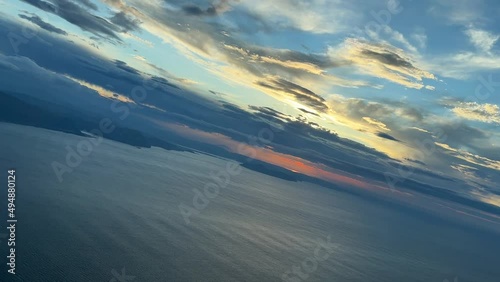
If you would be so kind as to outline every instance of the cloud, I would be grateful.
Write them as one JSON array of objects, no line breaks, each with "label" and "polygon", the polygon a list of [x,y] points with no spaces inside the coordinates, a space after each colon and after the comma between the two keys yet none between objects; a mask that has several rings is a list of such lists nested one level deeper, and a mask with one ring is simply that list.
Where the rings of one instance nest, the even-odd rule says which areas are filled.
[{"label": "cloud", "polygon": [[[266,82],[270,77],[282,79],[306,89],[314,88],[319,96],[333,86],[350,87],[381,87],[380,85],[357,79],[346,79],[338,75],[329,74],[329,71],[352,63],[342,58],[335,58],[325,53],[306,53],[293,50],[265,47],[252,44],[242,39],[240,34],[233,34],[235,26],[239,22],[240,14],[250,13],[246,3],[238,2],[224,3],[231,8],[224,8],[225,13],[221,14],[217,17],[208,17],[204,16],[188,17],[183,13],[178,13],[186,6],[184,2],[174,3],[161,7],[149,2],[134,2],[134,6],[128,6],[125,2],[118,0],[105,0],[113,7],[133,16],[142,22],[141,27],[172,45],[184,55],[204,67],[209,71],[231,82],[255,88],[275,98],[295,97],[286,101],[303,102],[308,101],[309,104],[298,105],[297,103],[292,105],[296,108],[312,107],[321,110],[326,110],[325,106],[320,103],[307,99],[297,99],[305,95],[296,95],[297,86],[292,92],[279,91],[268,86],[277,86]],[[233,13],[238,13],[238,20],[228,17]],[[202,11],[206,11],[206,5],[196,4]],[[211,5],[215,6],[223,2],[218,2]]]},{"label": "cloud", "polygon": [[425,79],[436,79],[434,75],[413,65],[412,61],[402,50],[387,44],[378,44],[372,43],[352,38],[346,40],[341,48],[330,48],[329,53],[334,57],[336,56],[349,61],[361,71],[366,74],[387,80],[410,88],[421,89],[424,85],[421,80]]},{"label": "cloud", "polygon": [[475,102],[460,102],[453,105],[452,112],[457,116],[465,119],[489,123],[495,123],[500,124],[500,109],[498,105],[486,103],[482,104]]},{"label": "cloud", "polygon": [[67,35],[69,34],[65,31],[61,29],[56,27],[51,24],[44,21],[38,16],[34,14],[31,15],[31,16],[20,14],[19,13],[19,17],[27,20],[35,24],[41,28],[47,30],[47,31],[63,35]]},{"label": "cloud", "polygon": [[458,158],[468,162],[468,163],[478,165],[487,168],[495,170],[500,171],[500,161],[491,159],[475,154],[469,152],[464,150],[460,150],[452,147],[447,144],[437,143],[435,144],[447,150],[448,153]]},{"label": "cloud", "polygon": [[335,61],[325,55],[311,54],[306,54],[301,52],[284,49],[265,48],[257,46],[247,45],[242,42],[235,42],[232,44],[223,44],[223,50],[220,50],[226,55],[226,59],[234,65],[244,69],[253,74],[258,76],[273,75],[291,75],[299,77],[316,77],[320,78],[329,68],[334,68],[344,64],[347,62]]},{"label": "cloud", "polygon": [[[466,0],[439,0],[430,7],[429,11],[437,17],[441,19],[446,19],[449,24],[460,26],[467,37],[468,41],[475,47],[475,51],[464,50],[432,57],[427,60],[427,66],[436,73],[444,77],[464,80],[469,79],[479,72],[486,71],[492,71],[500,69],[500,56],[498,56],[498,52],[494,52],[494,47],[498,40],[500,35],[483,29],[483,27],[491,25],[496,25],[496,18],[495,9],[489,9],[495,2],[480,0],[476,1]],[[493,14],[493,18],[488,16]]]},{"label": "cloud", "polygon": [[93,10],[97,11],[98,9],[97,5],[95,4],[90,0],[79,0],[79,3],[88,8]]},{"label": "cloud", "polygon": [[357,98],[349,98],[339,95],[331,95],[327,100],[329,106],[332,114],[336,120],[354,129],[375,132],[381,129],[389,131],[391,127],[387,124],[400,124],[403,122],[412,122],[421,121],[424,117],[422,110],[412,107],[405,103],[386,99],[378,102]]},{"label": "cloud", "polygon": [[271,90],[277,94],[282,96],[289,97],[320,112],[325,112],[329,109],[324,98],[310,90],[306,88],[292,82],[279,78],[272,79],[268,79],[264,81],[259,81],[255,83],[264,88]]},{"label": "cloud", "polygon": [[383,130],[390,131],[390,129],[386,127],[388,126],[382,122],[379,121],[369,117],[363,117],[363,121],[364,120],[370,124],[375,125],[381,129]]},{"label": "cloud", "polygon": [[493,47],[498,40],[500,39],[500,35],[493,34],[487,31],[479,29],[474,28],[470,28],[465,31],[465,32],[467,36],[468,36],[471,43],[479,50],[483,52],[490,52]]},{"label": "cloud", "polygon": [[[384,172],[396,170],[383,162],[391,159],[381,152],[340,136],[331,131],[300,117],[293,118],[270,108],[261,108],[257,111],[250,113],[241,108],[215,102],[204,102],[202,98],[182,89],[166,88],[156,89],[147,86],[151,82],[157,82],[162,85],[162,79],[148,74],[121,61],[111,61],[60,38],[43,33],[39,36],[47,41],[51,38],[54,46],[50,51],[40,47],[39,43],[34,41],[21,50],[21,56],[31,56],[32,61],[22,57],[0,58],[0,68],[4,70],[0,85],[10,89],[17,89],[35,95],[48,95],[41,97],[68,103],[90,110],[99,109],[90,102],[121,99],[126,101],[127,93],[136,86],[143,86],[148,90],[147,105],[164,111],[149,113],[139,112],[149,120],[169,121],[212,133],[216,136],[226,135],[233,140],[246,142],[250,136],[271,123],[284,130],[275,132],[275,137],[269,146],[273,151],[295,156],[313,163],[357,175],[362,175],[371,181],[384,181]],[[252,83],[259,82],[266,83],[268,92],[278,92],[287,99],[296,100],[308,106],[301,109],[311,112],[318,110],[334,112],[348,120],[367,126],[381,138],[406,143],[396,128],[392,128],[391,120],[397,118],[401,123],[417,121],[424,115],[417,110],[413,111],[409,106],[387,101],[372,102],[357,98],[333,97],[340,102],[335,104],[319,95],[312,80],[306,80],[312,76],[323,77],[324,73],[309,71],[319,70],[325,66],[337,67],[340,61],[327,58],[323,55],[312,55],[286,50],[258,48],[239,42],[229,41],[228,45],[235,46],[246,52],[240,52],[240,57],[232,57],[224,61],[240,66],[235,62],[246,55],[248,72],[252,73]],[[228,54],[223,51],[223,45],[217,36],[211,43],[203,47],[206,52],[225,58]],[[378,121],[391,128],[391,135],[379,131],[379,126],[365,122],[362,117],[370,117],[372,121]],[[433,182],[443,178],[429,172],[419,170],[414,178],[431,178]],[[26,75],[29,69],[38,70],[43,69],[44,76]],[[142,120],[136,124],[142,130],[151,128],[150,124]],[[166,138],[165,131],[156,128],[150,132]],[[10,47],[6,41],[0,43],[3,52],[9,52]],[[392,148],[398,143],[384,142],[374,137],[376,143],[389,143]],[[73,80],[60,73],[69,73]],[[172,134],[167,137],[174,139],[179,137]],[[46,56],[52,52],[59,56]],[[37,91],[41,87],[48,92]],[[396,57],[387,60],[395,60],[400,65]],[[274,66],[270,72],[267,66]],[[280,75],[270,75],[273,71]],[[263,57],[280,61],[267,60]],[[254,57],[257,63],[252,62]]]},{"label": "cloud", "polygon": [[103,38],[110,37],[115,40],[120,42],[121,40],[115,32],[119,32],[119,28],[107,20],[91,13],[85,8],[69,0],[50,0],[51,2],[32,0],[21,0],[36,7],[44,11],[52,13],[79,27],[83,30],[93,33],[93,34]]},{"label": "cloud", "polygon": [[492,71],[500,69],[500,56],[498,56],[498,52],[494,52],[494,47],[500,37],[500,35],[480,28],[491,24],[492,19],[488,17],[488,7],[494,4],[481,0],[476,1],[464,0],[440,0],[431,7],[430,12],[437,17],[446,19],[451,24],[460,26],[463,30],[469,42],[475,47],[476,51],[463,50],[456,52],[436,56],[427,60],[428,67],[441,76],[457,79],[469,79],[481,71]]},{"label": "cloud", "polygon": [[134,58],[141,61],[146,62],[147,62],[146,58],[140,55],[133,55]]},{"label": "cloud", "polygon": [[261,57],[262,62],[271,64],[275,64],[287,68],[302,70],[309,72],[313,74],[322,75],[325,71],[325,70],[312,63],[296,61],[289,60],[283,61],[275,58],[269,57]]},{"label": "cloud", "polygon": [[42,105],[48,102],[52,104],[61,106],[68,110],[78,112],[100,111],[104,112],[110,108],[96,91],[86,87],[63,75],[53,72],[42,67],[29,58],[16,56],[7,56],[0,53],[0,61],[15,67],[15,69],[4,69],[0,68],[0,90],[9,93],[14,93],[18,97],[28,97],[35,98]]},{"label": "cloud", "polygon": [[297,109],[307,114],[310,114],[316,116],[320,117],[319,116],[317,113],[310,111],[307,110],[302,108]]},{"label": "cloud", "polygon": [[444,18],[450,23],[467,25],[482,19],[484,4],[485,4],[483,0],[472,1],[470,0],[438,0],[429,8],[429,12],[439,18]]},{"label": "cloud", "polygon": [[117,26],[121,27],[123,33],[124,32],[135,31],[139,29],[139,27],[140,21],[127,14],[123,12],[119,12],[114,15],[114,16],[110,18],[110,21]]},{"label": "cloud", "polygon": [[442,140],[446,140],[447,143],[455,147],[461,147],[459,148],[467,147],[478,143],[482,140],[487,140],[489,136],[485,131],[479,128],[471,126],[461,121],[446,121],[434,120],[434,122],[429,123],[427,126],[433,130],[429,130],[435,133],[437,139]]},{"label": "cloud", "polygon": [[66,75],[65,77],[66,77],[78,83],[79,84],[95,91],[102,97],[107,99],[111,99],[127,103],[137,104],[134,101],[127,97],[118,93],[109,90],[98,85],[92,84],[82,80],[74,78],[70,76]]},{"label": "cloud", "polygon": [[355,1],[349,2],[333,0],[334,1],[312,0],[307,1],[299,0],[276,0],[274,1],[241,1],[241,5],[246,9],[246,11],[262,21],[268,26],[270,26],[274,29],[292,29],[322,34],[323,33],[337,33],[351,29],[355,25],[362,22],[363,14],[358,11],[360,6],[356,5]]},{"label": "cloud", "polygon": [[[233,25],[228,18],[224,18],[226,25],[220,18],[239,11],[234,8],[219,17],[186,17],[184,13],[179,13],[181,5],[173,8],[158,7],[148,3],[134,3],[134,5],[119,10],[129,13],[142,22],[141,27],[175,46],[181,52],[203,63],[209,70],[233,81],[248,85],[252,85],[275,97],[279,96],[281,101],[290,100],[301,103],[294,106],[311,112],[324,110],[335,111],[335,118],[343,116],[342,122],[348,121],[362,129],[368,127],[370,132],[375,132],[379,127],[364,121],[362,117],[370,117],[385,124],[396,132],[398,138],[406,142],[393,127],[396,114],[404,113],[404,118],[401,122],[417,121],[422,118],[422,113],[403,107],[389,104],[373,103],[388,113],[378,115],[356,109],[352,111],[338,109],[336,105],[325,104],[323,95],[325,85],[339,85],[349,87],[372,86],[368,83],[335,77],[328,71],[332,69],[337,73],[351,69],[359,69],[373,77],[382,78],[408,87],[419,88],[425,87],[424,79],[433,79],[433,75],[417,66],[414,61],[416,57],[390,45],[362,42],[369,47],[361,48],[355,55],[359,57],[358,61],[332,53],[305,53],[292,50],[271,48],[253,45],[241,39],[240,34],[234,33]],[[282,83],[278,79],[292,83],[287,85]],[[264,87],[256,82],[265,84],[273,87]],[[121,5],[119,1],[113,1]]]},{"label": "cloud", "polygon": [[386,31],[389,30],[391,31],[391,39],[399,43],[407,50],[415,53],[417,52],[417,48],[412,45],[405,37],[403,34],[391,28],[392,29],[385,29]]},{"label": "cloud", "polygon": [[388,134],[383,132],[378,132],[380,133],[375,134],[379,137],[393,141],[400,142],[401,142],[401,141],[392,136]]},{"label": "cloud", "polygon": [[122,40],[118,34],[124,32],[138,30],[138,26],[139,22],[134,18],[121,12],[116,13],[109,19],[93,14],[90,10],[97,11],[97,6],[92,2],[87,0],[76,3],[71,0],[50,0],[46,1],[30,0],[21,0],[42,10],[56,15],[64,19],[68,22],[79,27],[83,30],[91,33],[103,39],[113,42],[122,42]]},{"label": "cloud", "polygon": [[[114,100],[130,104],[130,110],[134,109],[135,102],[125,96],[96,84],[51,71],[38,65],[33,61],[25,57],[7,56],[0,54],[0,65],[5,67],[0,69],[1,77],[0,90],[9,92],[13,90],[21,92],[15,96],[22,99],[26,95],[52,103],[56,101],[59,108],[70,109],[80,116],[81,112],[110,116],[113,114],[109,101]],[[235,117],[228,117],[224,111],[222,115],[217,107],[201,107],[200,100],[193,101],[193,103],[183,104],[181,100],[171,96],[166,102],[172,108],[168,112],[160,108],[161,104],[151,101],[155,104],[142,104],[147,107],[155,110],[157,115],[156,120],[180,122],[196,128],[202,128],[213,136],[222,136],[226,134],[235,140],[247,140],[245,130],[252,134],[267,125],[255,120],[252,114],[236,107],[224,106],[228,111],[240,113]],[[278,151],[288,151],[300,154],[300,150],[295,151],[290,145],[300,140],[306,146],[311,148],[310,152],[302,155],[306,157],[318,147],[319,142],[314,140],[315,136],[323,138],[323,143],[327,140],[338,142],[350,148],[343,149],[372,156],[382,154],[351,141],[337,139],[336,135],[319,128],[313,128],[298,120],[288,122],[281,122],[282,125],[287,127],[280,139],[282,143],[272,144],[277,147],[276,155],[283,155]],[[138,71],[123,70],[123,64],[115,61],[114,66],[121,69],[129,75],[138,75]],[[276,116],[284,115],[270,108],[258,108]],[[152,125],[142,122],[140,124],[141,130],[150,129]],[[153,98],[159,96],[157,91],[149,90],[149,97]],[[137,119],[130,118],[125,121],[128,125],[137,123]],[[109,82],[115,78],[104,75],[105,81]],[[183,112],[183,108],[189,108],[190,112]],[[156,117],[149,114],[149,121]],[[121,80],[125,84],[129,84],[129,80]],[[182,93],[186,96],[190,95],[189,91]],[[24,82],[23,78],[27,78],[29,82]],[[141,116],[147,113],[140,111]],[[270,150],[271,146],[262,150]],[[327,147],[323,149],[333,150]],[[183,125],[181,129],[187,127]],[[351,154],[349,158],[354,158]],[[272,157],[268,161],[272,162]]]},{"label": "cloud", "polygon": [[409,127],[412,129],[422,132],[426,133],[430,133],[428,130],[417,127]]},{"label": "cloud", "polygon": [[457,152],[459,151],[451,147],[447,144],[444,143],[434,142],[434,144],[446,150],[453,151],[453,152]]},{"label": "cloud", "polygon": [[486,71],[494,71],[500,69],[500,57],[492,52],[488,53],[482,53],[470,52],[461,52],[453,54],[436,57],[431,59],[427,64],[435,72],[440,75],[446,77],[458,79],[469,79],[479,72]]},{"label": "cloud", "polygon": [[423,28],[417,28],[414,33],[411,34],[411,38],[415,41],[420,49],[425,49],[427,46],[427,36]]},{"label": "cloud", "polygon": [[137,60],[138,60],[143,64],[153,70],[159,75],[163,77],[164,77],[163,79],[163,83],[168,85],[172,87],[179,87],[169,82],[164,78],[167,78],[170,80],[174,80],[181,83],[185,85],[191,85],[198,84],[198,82],[185,78],[178,77],[174,75],[170,72],[161,67],[158,66],[148,61],[145,57],[138,55],[133,55],[133,57]]},{"label": "cloud", "polygon": [[399,46],[403,48],[411,53],[417,54],[418,52],[417,48],[411,44],[405,36],[401,32],[394,30],[391,26],[387,25],[382,25],[384,26],[380,26],[380,31],[376,32],[371,30],[367,30],[366,33],[373,41],[379,44],[383,44],[388,45],[393,44]]},{"label": "cloud", "polygon": [[230,3],[236,1],[228,0],[219,0],[214,3],[210,4],[207,8],[201,8],[201,7],[194,4],[190,4],[182,6],[182,10],[186,15],[191,16],[215,16],[223,13],[231,9],[231,7]]},{"label": "cloud", "polygon": [[[146,88],[148,92],[146,103],[167,111],[168,117],[163,116],[159,119],[172,119],[177,122],[190,122],[206,130],[230,134],[234,137],[245,140],[244,134],[253,134],[266,125],[261,122],[261,116],[252,116],[244,111],[240,111],[237,119],[232,120],[228,118],[226,110],[223,115],[215,113],[207,116],[207,109],[217,109],[213,103],[208,103],[201,97],[187,91],[170,87],[164,87],[160,78],[153,77],[132,67],[121,61],[112,61],[66,40],[52,37],[46,33],[38,35],[44,40],[51,42],[53,46],[50,51],[45,48],[40,48],[41,43],[35,41],[21,49],[19,54],[23,56],[29,56],[40,66],[51,72],[67,74],[93,88],[92,92],[94,96],[110,98],[117,96],[111,93],[130,94],[131,89],[141,86]],[[286,127],[287,133],[279,139],[288,146],[281,148],[287,151],[302,138],[310,140],[311,136],[323,140],[310,146],[312,150],[326,140],[339,143],[330,145],[335,148],[336,154],[339,158],[351,159],[354,152],[361,152],[366,158],[385,157],[383,154],[365,146],[347,139],[340,139],[333,133],[311,124],[305,121],[285,116],[279,126]],[[306,88],[292,82],[280,81],[282,87],[288,87],[297,91],[302,91],[308,95],[312,95]],[[13,54],[8,41],[2,40],[0,44],[0,51]],[[10,70],[20,68],[7,61],[1,65]],[[79,87],[84,86],[63,75],[63,79]],[[9,29],[22,28],[18,23],[8,22]],[[3,30],[7,28],[5,22],[0,19],[0,28]],[[62,95],[67,92],[76,92],[67,90],[59,91],[53,91]],[[48,52],[54,52],[59,55],[55,57],[47,56]],[[301,154],[301,150],[297,150],[294,154]],[[308,142],[303,145],[309,147]],[[91,88],[85,87],[90,92]],[[319,96],[314,98],[321,100]],[[304,108],[310,112],[309,108]]]},{"label": "cloud", "polygon": [[308,54],[294,50],[263,47],[254,45],[249,45],[240,41],[235,41],[231,44],[226,43],[222,45],[223,49],[219,51],[225,54],[225,59],[235,66],[243,69],[257,76],[264,77],[268,75],[279,75],[289,77],[307,78],[328,81],[339,85],[348,87],[367,86],[368,84],[363,82],[343,80],[325,73],[329,70],[350,64],[345,60],[333,58],[325,54]]},{"label": "cloud", "polygon": [[427,114],[425,110],[421,108],[417,105],[411,105],[406,102],[402,101],[397,101],[390,99],[383,99],[379,102],[386,105],[391,109],[393,113],[398,119],[403,118],[412,121],[416,122],[420,122],[424,119]]}]

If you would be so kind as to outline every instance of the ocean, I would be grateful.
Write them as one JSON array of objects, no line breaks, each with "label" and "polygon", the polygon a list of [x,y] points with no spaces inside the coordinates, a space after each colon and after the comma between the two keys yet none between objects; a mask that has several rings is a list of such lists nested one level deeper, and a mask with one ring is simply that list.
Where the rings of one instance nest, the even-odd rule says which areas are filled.
[{"label": "ocean", "polygon": [[[347,193],[307,183],[287,181],[243,168],[228,179],[226,187],[211,191],[210,198],[197,195],[209,183],[217,183],[211,175],[224,172],[231,161],[197,153],[170,151],[158,148],[139,148],[107,140],[93,147],[85,157],[59,180],[53,168],[53,161],[64,165],[68,151],[90,138],[32,127],[0,123],[0,167],[3,175],[0,211],[1,216],[0,248],[1,256],[0,281],[85,281],[219,281],[364,281],[436,281],[500,281],[500,245],[498,234],[463,224],[405,210]],[[7,209],[7,168],[16,168],[17,195],[16,201],[16,275],[7,273],[6,213]],[[189,224],[185,219],[189,212]]]}]

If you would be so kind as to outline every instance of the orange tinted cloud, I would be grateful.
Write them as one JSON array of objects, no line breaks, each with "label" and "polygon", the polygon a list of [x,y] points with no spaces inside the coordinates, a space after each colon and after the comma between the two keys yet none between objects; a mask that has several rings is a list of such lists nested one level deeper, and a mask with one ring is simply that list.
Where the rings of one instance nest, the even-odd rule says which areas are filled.
[{"label": "orange tinted cloud", "polygon": [[333,172],[323,165],[311,162],[303,159],[299,157],[287,154],[276,152],[267,147],[254,146],[244,143],[236,141],[225,135],[218,133],[207,132],[191,128],[185,125],[176,124],[161,122],[157,122],[166,129],[186,138],[194,140],[201,140],[205,143],[226,148],[228,151],[239,154],[288,169],[300,173],[335,183],[339,183],[362,188],[369,188],[388,189],[377,185],[368,183],[361,178],[355,177]]}]

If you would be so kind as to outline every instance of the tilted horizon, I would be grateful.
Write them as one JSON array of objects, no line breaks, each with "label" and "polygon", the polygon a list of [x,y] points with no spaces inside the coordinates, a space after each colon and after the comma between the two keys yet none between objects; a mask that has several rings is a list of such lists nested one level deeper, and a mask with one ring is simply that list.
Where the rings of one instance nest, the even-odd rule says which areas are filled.
[{"label": "tilted horizon", "polygon": [[[134,233],[156,258],[165,258],[174,269],[161,274],[158,261],[145,263],[148,252],[135,250],[144,259],[135,262],[155,269],[148,275],[135,274],[137,281],[197,281],[204,276],[175,262],[175,255],[186,265],[201,251],[211,252],[215,263],[206,281],[257,281],[261,272],[264,281],[388,281],[399,278],[414,281],[484,281],[496,272],[485,261],[498,246],[489,239],[500,231],[500,47],[499,3],[492,0],[429,1],[393,0],[287,0],[265,1],[220,0],[211,1],[129,0],[0,0],[0,128],[4,138],[0,143],[2,169],[19,180],[9,182],[5,189],[28,182],[31,187],[20,187],[3,198],[5,210],[18,192],[19,213],[28,218],[46,208],[35,203],[37,198],[76,203],[80,209],[61,203],[62,218],[54,219],[55,231],[74,219],[75,242],[106,248],[106,240],[114,237],[113,254],[132,243],[113,232],[131,227],[119,215],[147,221],[152,236],[168,243],[160,255],[152,250],[163,245],[149,243]],[[337,252],[350,252],[343,244],[358,248],[343,260],[335,256],[335,264],[315,259],[315,270],[306,274],[291,270],[311,254],[311,240],[328,237]],[[63,268],[48,275],[39,269],[17,275],[3,271],[13,281],[100,281],[109,274],[68,275]],[[99,235],[82,235],[76,226],[90,220],[91,213],[83,211],[90,206],[108,212],[96,228]],[[46,243],[17,258],[17,268],[28,267],[51,248]],[[390,226],[407,239],[389,248],[382,237]],[[290,251],[296,246],[302,249],[289,255],[290,273],[279,262],[277,250]],[[429,234],[453,234],[452,228],[464,229],[464,235],[449,240],[433,239]],[[387,265],[392,259],[402,268],[395,272],[371,262],[377,258]],[[35,229],[23,234],[21,217],[16,231],[19,238],[34,240]],[[373,233],[374,241],[352,235],[365,229]],[[408,235],[401,224],[427,229]],[[258,241],[247,233],[254,227],[264,232]],[[446,250],[439,259],[426,252],[441,247]],[[422,254],[407,244],[421,239]],[[110,230],[113,215],[124,225]],[[142,185],[145,193],[139,197],[133,183]],[[163,252],[172,248],[180,252],[170,256]],[[217,233],[236,249],[224,246]],[[170,236],[160,225],[174,228]],[[170,206],[161,210],[159,198]],[[19,249],[28,242],[18,239]],[[455,248],[464,252],[451,255]],[[199,271],[211,268],[201,264]]]}]

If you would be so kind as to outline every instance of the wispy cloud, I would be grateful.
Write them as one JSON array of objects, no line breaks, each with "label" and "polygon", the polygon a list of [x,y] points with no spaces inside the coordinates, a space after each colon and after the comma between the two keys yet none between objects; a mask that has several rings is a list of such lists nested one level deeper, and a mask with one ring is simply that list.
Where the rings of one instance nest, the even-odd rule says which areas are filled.
[{"label": "wispy cloud", "polygon": [[485,4],[483,0],[471,1],[473,0],[438,0],[429,7],[429,12],[439,18],[443,18],[449,22],[449,23],[466,25],[483,19],[482,17]]},{"label": "wispy cloud", "polygon": [[416,42],[417,46],[421,49],[425,49],[427,46],[427,41],[428,39],[426,34],[423,28],[417,28],[414,33],[411,34],[411,38]]},{"label": "wispy cloud", "polygon": [[64,19],[68,22],[79,27],[83,30],[105,39],[111,38],[114,42],[122,42],[122,40],[118,34],[118,33],[127,31],[134,28],[134,21],[130,19],[123,14],[117,13],[109,20],[91,12],[91,10],[97,10],[97,8],[92,2],[86,1],[80,2],[80,5],[70,0],[51,0],[50,2],[33,0],[21,0],[46,12],[54,14]]},{"label": "wispy cloud", "polygon": [[34,14],[28,15],[23,14],[19,14],[19,17],[29,21],[35,24],[41,28],[54,33],[63,35],[67,35],[69,34],[65,31],[51,24],[44,21],[38,16]]},{"label": "wispy cloud", "polygon": [[470,42],[479,50],[483,52],[490,52],[493,47],[500,37],[500,35],[494,34],[487,31],[475,28],[468,28],[465,32],[465,33],[469,38]]},{"label": "wispy cloud", "polygon": [[475,121],[479,121],[489,123],[500,123],[500,109],[498,105],[486,103],[482,104],[475,102],[459,102],[454,104],[452,110],[457,116],[466,119]]},{"label": "wispy cloud", "polygon": [[340,48],[330,48],[329,53],[332,56],[338,56],[343,59],[349,61],[361,71],[366,74],[380,78],[411,88],[420,89],[424,86],[423,79],[436,79],[432,73],[416,67],[409,56],[405,54],[403,50],[387,44],[376,44],[352,38],[348,38]]},{"label": "wispy cloud", "polygon": [[445,149],[451,154],[458,158],[473,164],[492,169],[500,171],[500,161],[498,160],[489,159],[489,158],[477,155],[464,150],[460,150],[452,147],[447,144],[439,143],[436,142],[436,146],[437,145]]},{"label": "wispy cloud", "polygon": [[375,119],[368,117],[363,117],[363,121],[364,120],[370,124],[374,125],[378,127],[383,130],[387,131],[391,131],[390,130],[387,126],[387,125],[382,122],[379,121]]}]

